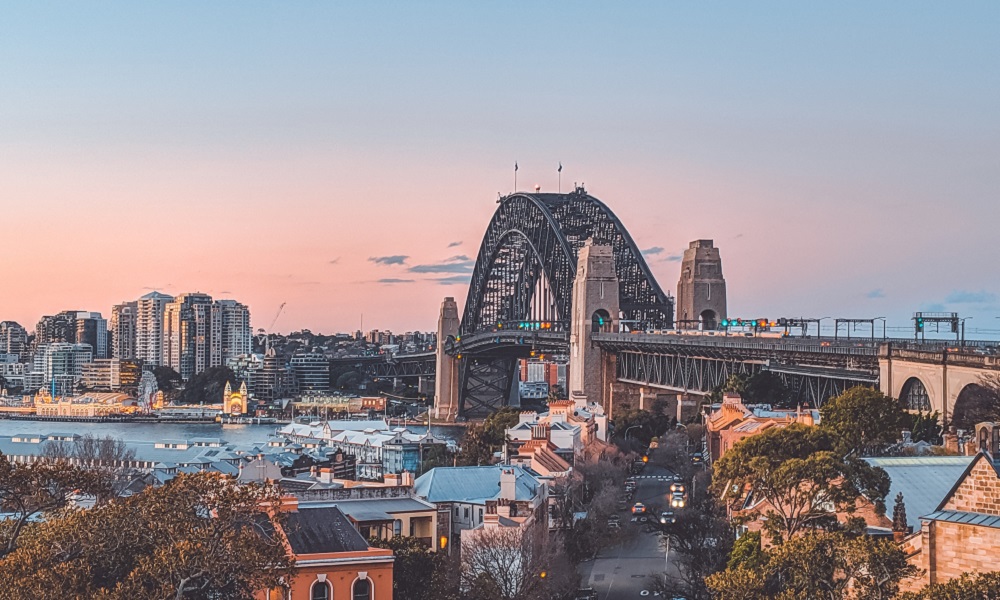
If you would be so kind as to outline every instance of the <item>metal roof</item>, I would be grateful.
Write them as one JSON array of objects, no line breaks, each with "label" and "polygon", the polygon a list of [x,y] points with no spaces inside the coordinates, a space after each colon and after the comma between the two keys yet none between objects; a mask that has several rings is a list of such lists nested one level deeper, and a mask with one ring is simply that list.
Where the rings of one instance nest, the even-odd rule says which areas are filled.
[{"label": "metal roof", "polygon": [[540,482],[526,470],[520,467],[489,465],[490,466],[450,467],[436,467],[415,480],[414,493],[432,503],[445,502],[461,502],[473,504],[485,504],[486,501],[498,498],[500,494],[500,475],[502,469],[515,469],[515,500],[522,501],[532,500],[537,494]]},{"label": "metal roof", "polygon": [[872,466],[884,469],[890,477],[890,490],[885,500],[890,513],[897,494],[902,492],[907,515],[907,523],[917,532],[921,527],[921,516],[935,511],[941,502],[958,480],[975,457],[969,456],[927,456],[923,457],[885,457],[864,459]]},{"label": "metal roof", "polygon": [[995,528],[1000,529],[1000,516],[969,512],[959,511],[944,510],[937,511],[922,517],[924,520],[952,522],[977,526]]}]

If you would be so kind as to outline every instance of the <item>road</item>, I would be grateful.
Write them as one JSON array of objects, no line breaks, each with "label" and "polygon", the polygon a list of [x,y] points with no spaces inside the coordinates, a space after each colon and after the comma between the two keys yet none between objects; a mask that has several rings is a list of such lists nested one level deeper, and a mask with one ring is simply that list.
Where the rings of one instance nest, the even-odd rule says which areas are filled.
[{"label": "road", "polygon": [[[659,597],[653,590],[654,576],[664,572],[666,564],[665,550],[661,545],[659,532],[644,532],[644,527],[640,527],[637,536],[620,544],[606,549],[593,560],[580,564],[581,587],[590,587],[597,591],[599,600],[626,600]],[[637,488],[633,502],[641,502],[648,507],[651,519],[666,507],[670,481],[673,473],[665,467],[651,464],[637,477]],[[630,517],[623,513],[623,521]]]}]

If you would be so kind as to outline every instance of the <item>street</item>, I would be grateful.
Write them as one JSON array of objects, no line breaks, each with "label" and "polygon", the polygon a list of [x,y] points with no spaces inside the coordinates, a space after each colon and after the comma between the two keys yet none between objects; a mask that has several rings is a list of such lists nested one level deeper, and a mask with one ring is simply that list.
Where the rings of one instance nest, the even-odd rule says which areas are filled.
[{"label": "street", "polygon": [[[659,597],[653,590],[656,575],[663,573],[666,565],[665,550],[661,545],[659,532],[645,532],[645,524],[631,523],[638,526],[638,532],[635,537],[622,543],[608,548],[591,561],[580,564],[581,587],[590,587],[597,591],[599,600],[633,599]],[[636,476],[637,487],[633,502],[641,502],[647,506],[651,524],[662,509],[667,508],[671,471],[662,466],[650,464],[642,473]],[[622,516],[623,521],[628,521],[632,516],[627,510]]]}]

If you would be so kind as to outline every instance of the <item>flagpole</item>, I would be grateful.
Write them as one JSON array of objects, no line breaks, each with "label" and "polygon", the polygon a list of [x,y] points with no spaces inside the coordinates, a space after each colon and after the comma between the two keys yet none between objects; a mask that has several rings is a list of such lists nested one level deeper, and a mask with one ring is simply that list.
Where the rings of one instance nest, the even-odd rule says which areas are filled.
[{"label": "flagpole", "polygon": [[513,192],[516,193],[517,189],[517,176],[518,166],[517,162],[515,162],[514,169],[514,187]]},{"label": "flagpole", "polygon": [[557,171],[558,173],[558,193],[562,194],[561,193],[561,176],[562,166],[560,161]]}]

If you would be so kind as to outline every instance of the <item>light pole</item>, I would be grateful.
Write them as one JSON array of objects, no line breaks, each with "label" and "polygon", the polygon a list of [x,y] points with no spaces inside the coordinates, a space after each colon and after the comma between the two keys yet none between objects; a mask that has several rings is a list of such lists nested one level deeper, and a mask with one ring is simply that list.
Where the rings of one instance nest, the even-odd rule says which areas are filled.
[{"label": "light pole", "polygon": [[873,320],[873,326],[872,337],[874,338],[875,333],[874,330],[874,321],[882,320],[883,326],[883,340],[887,339],[886,338],[886,325],[887,319],[884,316],[880,317],[875,317]]},{"label": "light pole", "polygon": [[824,320],[831,319],[831,317],[827,316],[828,317],[823,317],[816,320],[817,324],[817,338],[822,338],[821,327],[821,322]]},{"label": "light pole", "polygon": [[960,331],[961,340],[960,345],[964,348],[965,342],[965,321],[974,318],[972,317],[966,317],[960,319],[961,325],[961,333]]},{"label": "light pole", "polygon": [[635,425],[631,426],[626,429],[624,438],[627,442],[628,439],[629,431],[636,428],[640,427],[640,425]]}]

